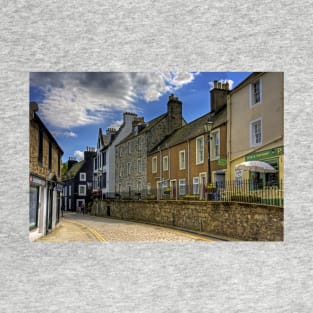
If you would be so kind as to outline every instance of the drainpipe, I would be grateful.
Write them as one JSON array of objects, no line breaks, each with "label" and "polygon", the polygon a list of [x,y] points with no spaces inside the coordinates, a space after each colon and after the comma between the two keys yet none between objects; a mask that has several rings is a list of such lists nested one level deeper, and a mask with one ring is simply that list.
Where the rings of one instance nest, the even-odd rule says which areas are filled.
[{"label": "drainpipe", "polygon": [[160,199],[162,199],[162,179],[163,181],[162,176],[162,152],[159,146],[158,150],[159,148],[160,156]]},{"label": "drainpipe", "polygon": [[170,159],[170,150],[168,146],[168,180],[170,181],[171,176],[170,173],[171,175],[170,170],[170,162],[171,164]]},{"label": "drainpipe", "polygon": [[190,193],[190,189],[189,191],[190,185],[190,143],[188,138],[187,143],[187,153],[188,157],[187,168],[187,173],[188,189],[188,193]]},{"label": "drainpipe", "polygon": [[228,181],[231,181],[232,175],[230,166],[231,150],[231,97],[229,94],[227,97],[227,167]]}]

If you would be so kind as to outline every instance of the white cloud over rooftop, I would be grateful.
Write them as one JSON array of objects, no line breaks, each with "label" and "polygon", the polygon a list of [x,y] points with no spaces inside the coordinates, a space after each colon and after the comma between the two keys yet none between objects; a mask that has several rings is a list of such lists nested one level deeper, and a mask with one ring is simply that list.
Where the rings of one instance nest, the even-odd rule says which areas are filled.
[{"label": "white cloud over rooftop", "polygon": [[197,73],[163,73],[159,72],[145,73],[93,72],[81,73],[77,72],[69,73],[52,73],[37,72],[30,75],[30,80],[31,86],[39,88],[44,92],[44,99],[40,105],[40,112],[44,119],[52,126],[64,129],[92,124],[101,122],[105,117],[109,116],[115,111],[123,112],[128,111],[136,112],[135,103],[137,99],[142,99],[147,102],[156,101],[163,95],[168,92],[173,92],[183,86],[192,82]]}]

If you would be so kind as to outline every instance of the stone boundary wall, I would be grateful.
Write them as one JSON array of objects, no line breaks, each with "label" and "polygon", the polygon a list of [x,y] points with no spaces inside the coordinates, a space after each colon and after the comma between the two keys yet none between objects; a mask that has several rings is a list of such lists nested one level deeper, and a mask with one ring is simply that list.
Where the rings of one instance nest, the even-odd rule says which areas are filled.
[{"label": "stone boundary wall", "polygon": [[109,216],[120,219],[127,220],[132,220],[161,225],[178,227],[211,235],[223,236],[239,240],[252,241],[283,241],[283,208],[274,206],[236,202],[176,201],[170,200],[152,201],[138,200],[140,201],[112,200],[102,200],[93,202],[91,214],[99,216]]}]

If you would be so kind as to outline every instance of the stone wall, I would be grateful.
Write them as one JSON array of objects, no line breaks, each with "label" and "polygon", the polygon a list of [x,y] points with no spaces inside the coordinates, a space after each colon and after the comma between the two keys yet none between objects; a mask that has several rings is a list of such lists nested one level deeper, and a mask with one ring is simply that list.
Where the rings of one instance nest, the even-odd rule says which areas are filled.
[{"label": "stone wall", "polygon": [[133,220],[162,225],[167,226],[172,226],[219,236],[224,236],[238,240],[257,241],[283,241],[283,208],[271,206],[232,202],[181,201],[147,201],[141,200],[139,201],[100,201],[93,204],[91,214],[99,216],[110,216],[116,218],[127,220]]}]

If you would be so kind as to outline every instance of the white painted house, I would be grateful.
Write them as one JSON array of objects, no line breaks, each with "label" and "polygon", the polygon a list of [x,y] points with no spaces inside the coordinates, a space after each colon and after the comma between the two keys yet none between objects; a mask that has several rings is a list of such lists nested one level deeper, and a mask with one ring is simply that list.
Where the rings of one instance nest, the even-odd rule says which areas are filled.
[{"label": "white painted house", "polygon": [[97,153],[94,159],[94,171],[93,194],[96,197],[103,198],[114,197],[116,192],[115,187],[115,146],[119,143],[125,138],[132,132],[133,125],[133,121],[137,118],[137,114],[126,112],[123,115],[123,122],[119,129],[117,130],[113,128],[108,128],[104,136],[101,128],[99,129],[97,145]]}]

